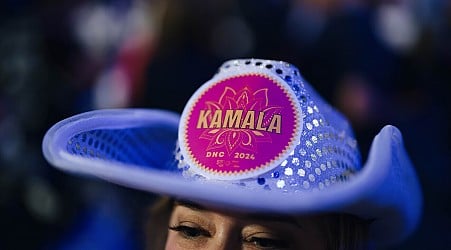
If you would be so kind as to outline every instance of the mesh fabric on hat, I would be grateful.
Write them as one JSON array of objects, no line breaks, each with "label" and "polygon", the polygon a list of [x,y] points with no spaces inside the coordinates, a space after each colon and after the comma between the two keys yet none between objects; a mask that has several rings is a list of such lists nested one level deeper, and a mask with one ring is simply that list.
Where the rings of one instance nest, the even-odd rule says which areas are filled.
[{"label": "mesh fabric on hat", "polygon": [[173,151],[176,139],[176,136],[171,129],[169,129],[163,125],[159,126],[113,129],[97,129],[84,132],[74,135],[67,143],[67,152],[87,158],[99,158],[105,160],[114,161],[133,165],[141,167],[150,167],[173,171],[178,171],[170,164],[165,159],[173,158]]},{"label": "mesh fabric on hat", "polygon": [[[334,184],[347,181],[351,176],[361,168],[360,157],[352,131],[348,123],[343,116],[326,103],[300,75],[298,69],[292,65],[285,62],[253,59],[227,61],[223,64],[216,76],[226,73],[239,73],[244,69],[253,69],[266,70],[284,80],[289,87],[293,90],[301,106],[303,114],[303,130],[297,146],[281,164],[267,173],[251,178],[238,181],[228,181],[245,187],[270,190],[276,189],[286,192],[294,192],[310,190],[321,190]],[[184,160],[184,157],[178,149],[176,157],[179,162],[179,167],[187,178],[202,179],[206,178],[195,173]]]}]

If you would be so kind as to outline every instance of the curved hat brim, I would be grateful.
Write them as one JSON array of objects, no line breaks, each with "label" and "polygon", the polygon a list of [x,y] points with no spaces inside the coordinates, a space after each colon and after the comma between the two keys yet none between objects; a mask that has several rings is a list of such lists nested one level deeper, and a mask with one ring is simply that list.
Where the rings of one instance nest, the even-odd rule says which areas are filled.
[{"label": "curved hat brim", "polygon": [[[421,214],[421,191],[411,163],[404,149],[401,133],[396,127],[388,125],[374,138],[367,161],[362,170],[348,182],[321,191],[297,193],[283,193],[251,190],[235,185],[226,185],[220,181],[191,181],[182,177],[181,172],[170,169],[177,169],[172,152],[175,147],[178,131],[179,115],[167,111],[144,109],[124,109],[122,110],[101,110],[84,113],[64,120],[54,125],[46,134],[43,141],[43,150],[45,158],[54,166],[63,170],[85,175],[95,176],[127,187],[189,200],[216,207],[225,207],[234,210],[268,213],[299,214],[322,212],[341,212],[350,213],[373,221],[370,230],[370,237],[376,241],[390,244],[402,240],[415,228]],[[74,136],[95,130],[114,131],[125,130],[135,128],[144,129],[147,134],[160,134],[163,127],[166,135],[154,140],[148,140],[142,145],[134,143],[132,147],[146,147],[151,158],[150,163],[145,165],[102,157],[98,157],[94,154],[82,156],[69,151],[68,145]],[[161,148],[168,152],[162,154]]]}]

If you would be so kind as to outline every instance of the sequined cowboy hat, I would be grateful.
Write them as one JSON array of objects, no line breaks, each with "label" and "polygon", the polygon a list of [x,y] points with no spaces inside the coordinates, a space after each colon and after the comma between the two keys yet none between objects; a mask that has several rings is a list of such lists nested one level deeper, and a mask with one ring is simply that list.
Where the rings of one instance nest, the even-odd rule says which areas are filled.
[{"label": "sequined cowboy hat", "polygon": [[361,164],[356,141],[347,120],[323,100],[301,76],[297,68],[285,62],[253,59],[228,61],[221,66],[217,74],[197,90],[188,102],[181,116],[165,110],[139,109],[99,110],[76,115],[55,124],[47,133],[43,141],[43,151],[46,159],[53,165],[63,170],[97,177],[129,187],[218,207],[247,211],[298,214],[321,212],[346,212],[372,221],[370,228],[370,238],[381,244],[391,244],[400,241],[412,233],[418,223],[421,212],[422,197],[420,187],[412,165],[404,148],[401,133],[396,127],[387,125],[375,137],[365,164]]}]

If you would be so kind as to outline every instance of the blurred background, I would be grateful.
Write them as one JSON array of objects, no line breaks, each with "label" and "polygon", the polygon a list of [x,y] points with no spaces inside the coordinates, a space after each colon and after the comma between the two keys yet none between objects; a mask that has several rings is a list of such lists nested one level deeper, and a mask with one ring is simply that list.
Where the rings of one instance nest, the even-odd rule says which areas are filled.
[{"label": "blurred background", "polygon": [[419,229],[409,240],[394,249],[451,249],[450,117],[451,73],[451,0],[194,0],[189,1],[179,0],[3,0],[0,6],[0,249],[143,249],[143,234],[141,225],[146,213],[146,205],[153,201],[152,195],[130,190],[90,178],[70,176],[50,167],[42,157],[41,142],[45,131],[56,122],[69,116],[92,109],[133,107],[162,108],[180,112],[193,92],[213,75],[222,62],[229,59],[247,57],[283,60],[298,66],[305,79],[311,83],[323,97],[350,118],[365,160],[372,137],[387,123],[400,127],[424,191],[424,213]]}]

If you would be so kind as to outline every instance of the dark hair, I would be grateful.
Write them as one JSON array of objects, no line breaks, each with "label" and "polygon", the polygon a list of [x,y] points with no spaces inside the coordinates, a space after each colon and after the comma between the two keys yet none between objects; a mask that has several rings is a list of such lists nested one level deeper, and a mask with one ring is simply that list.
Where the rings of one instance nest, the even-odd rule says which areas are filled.
[{"label": "dark hair", "polygon": [[[368,234],[369,221],[365,220],[353,215],[341,213],[332,213],[328,214],[311,215],[317,217],[320,224],[320,233],[326,237],[327,241],[326,243],[327,249],[336,250],[358,250],[369,249]],[[168,231],[168,226],[175,202],[172,198],[163,197],[154,204],[149,210],[149,214],[148,219],[145,225],[146,239],[146,249],[151,250],[161,250],[165,247]],[[294,218],[298,220],[302,220],[302,216]]]},{"label": "dark hair", "polygon": [[320,228],[321,232],[326,238],[326,248],[336,250],[364,250],[370,249],[368,235],[369,221],[350,214],[340,213],[330,213],[328,214],[318,215],[318,221],[321,223]]},{"label": "dark hair", "polygon": [[158,200],[150,207],[148,216],[147,220],[145,224],[146,248],[148,250],[164,250],[168,232],[169,221],[174,205],[174,200],[167,197],[163,197]]}]

